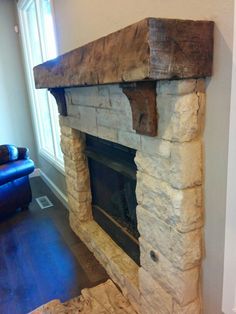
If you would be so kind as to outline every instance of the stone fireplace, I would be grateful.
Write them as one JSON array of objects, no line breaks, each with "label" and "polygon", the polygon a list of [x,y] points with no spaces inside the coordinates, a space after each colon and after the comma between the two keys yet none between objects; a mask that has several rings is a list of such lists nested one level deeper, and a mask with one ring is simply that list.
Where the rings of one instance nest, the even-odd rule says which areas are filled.
[{"label": "stone fireplace", "polygon": [[[213,36],[213,23],[205,21],[189,21],[149,18],[81,47],[58,58],[38,66],[34,69],[36,88],[48,88],[56,98],[60,114],[61,138],[61,145],[64,157],[71,227],[92,252],[131,303],[138,313],[146,314],[167,313],[201,313],[201,263],[203,256],[203,189],[204,177],[202,136],[204,125],[205,95],[205,76],[211,76]],[[94,184],[91,167],[88,163],[89,154],[88,143],[90,136],[110,142],[105,143],[118,144],[134,152],[135,180],[136,187],[134,191],[137,202],[136,215],[139,237],[137,242],[140,250],[140,265],[131,258],[112,236],[93,216],[92,206],[96,201],[92,197],[91,188]],[[103,176],[96,190],[105,193],[106,176]]]}]

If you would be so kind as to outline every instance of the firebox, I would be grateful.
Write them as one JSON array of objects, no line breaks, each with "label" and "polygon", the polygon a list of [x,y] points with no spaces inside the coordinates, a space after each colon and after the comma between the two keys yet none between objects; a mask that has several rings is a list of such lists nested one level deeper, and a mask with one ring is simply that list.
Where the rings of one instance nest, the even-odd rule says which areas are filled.
[{"label": "firebox", "polygon": [[138,240],[139,234],[137,228],[136,208],[137,204],[135,189],[136,189],[136,173],[137,169],[134,160],[136,150],[105,140],[87,134],[86,139],[86,154],[88,158],[92,198],[93,217],[96,221],[112,238],[138,265],[139,263],[139,247]]}]

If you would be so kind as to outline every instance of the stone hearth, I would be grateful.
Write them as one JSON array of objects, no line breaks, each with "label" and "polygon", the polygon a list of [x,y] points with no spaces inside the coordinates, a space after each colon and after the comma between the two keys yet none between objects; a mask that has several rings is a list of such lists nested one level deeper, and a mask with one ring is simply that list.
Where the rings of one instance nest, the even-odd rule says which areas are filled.
[{"label": "stone hearth", "polygon": [[[55,96],[60,110],[61,144],[64,155],[66,179],[70,212],[70,226],[94,254],[137,311],[142,314],[171,313],[201,313],[201,263],[203,255],[203,193],[202,188],[204,177],[202,154],[203,149],[202,136],[204,124],[205,94],[205,82],[204,77],[211,74],[213,24],[209,22],[200,22],[157,19],[147,19],[140,22],[69,53],[56,60],[46,63],[35,68],[36,85],[40,88],[50,88]],[[138,203],[137,215],[141,256],[140,267],[125,253],[93,219],[91,205],[90,175],[85,152],[85,134],[93,135],[137,150],[135,161],[138,169],[136,195]],[[148,78],[148,88],[144,88],[138,81]],[[147,53],[145,44],[151,46],[147,57],[142,57]],[[95,58],[98,65],[94,64],[93,58],[96,52],[100,55]],[[114,51],[112,56],[107,53],[111,47]],[[133,41],[131,45],[125,45],[127,39]],[[123,81],[139,83],[127,85]],[[95,73],[90,66],[90,62],[95,67]],[[111,64],[109,57],[117,62]],[[121,52],[114,50],[115,44]],[[101,40],[105,45],[101,50]],[[147,42],[147,32],[150,36]],[[132,49],[135,53],[132,59]],[[180,28],[184,33],[179,34]]]}]

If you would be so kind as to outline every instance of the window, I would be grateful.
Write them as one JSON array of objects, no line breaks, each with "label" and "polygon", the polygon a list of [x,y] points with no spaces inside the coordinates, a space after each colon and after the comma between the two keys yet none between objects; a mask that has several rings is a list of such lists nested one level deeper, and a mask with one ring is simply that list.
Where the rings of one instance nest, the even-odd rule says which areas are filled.
[{"label": "window", "polygon": [[21,36],[23,46],[28,83],[33,115],[38,148],[40,154],[51,162],[60,170],[64,170],[63,161],[63,156],[60,147],[60,138],[59,117],[56,103],[52,95],[46,90],[36,90],[34,84],[33,67],[57,56],[53,22],[51,0],[20,0],[18,3],[18,9],[20,24]]}]

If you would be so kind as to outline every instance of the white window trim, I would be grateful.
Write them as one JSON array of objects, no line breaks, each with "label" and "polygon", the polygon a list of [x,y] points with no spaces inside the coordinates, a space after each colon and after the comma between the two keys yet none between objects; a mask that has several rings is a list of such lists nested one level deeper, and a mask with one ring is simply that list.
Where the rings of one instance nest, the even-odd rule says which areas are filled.
[{"label": "white window trim", "polygon": [[[64,164],[58,159],[54,158],[43,148],[42,141],[42,132],[40,129],[41,125],[38,118],[40,114],[38,111],[39,106],[37,104],[37,100],[34,93],[35,86],[33,73],[30,69],[30,64],[28,61],[31,57],[29,48],[27,42],[27,32],[24,31],[26,28],[24,24],[24,19],[25,11],[30,4],[32,0],[31,1],[27,0],[19,0],[17,4],[19,21],[21,27],[20,28],[24,33],[24,36],[21,36],[21,41],[24,59],[24,64],[25,72],[27,80],[27,88],[29,96],[32,117],[34,130],[34,133],[36,140],[37,147],[39,155],[45,159],[64,175],[65,173]],[[50,1],[52,9],[52,16],[54,17],[53,1],[51,0]],[[55,138],[53,138],[54,151],[58,150],[55,146]],[[52,110],[50,105],[49,107],[50,113],[52,117]],[[36,6],[40,7],[38,6],[39,0],[36,0]],[[45,49],[42,49],[43,53],[45,53]],[[53,124],[51,128],[54,128]]]}]

